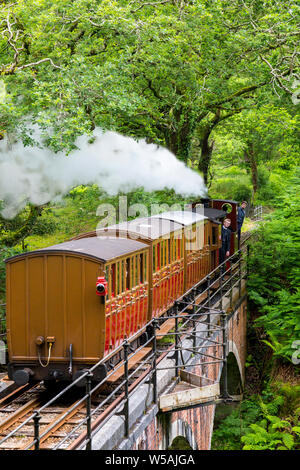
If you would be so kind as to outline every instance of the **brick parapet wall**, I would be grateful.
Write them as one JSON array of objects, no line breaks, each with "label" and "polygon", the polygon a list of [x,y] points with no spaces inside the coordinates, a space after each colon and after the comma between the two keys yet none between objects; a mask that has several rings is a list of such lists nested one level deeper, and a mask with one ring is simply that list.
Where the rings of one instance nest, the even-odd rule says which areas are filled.
[{"label": "brick parapet wall", "polygon": [[[177,436],[181,435],[185,437],[193,449],[198,450],[206,450],[210,449],[213,427],[215,408],[214,403],[207,406],[200,406],[193,408],[165,413],[158,413],[138,437],[133,445],[132,449],[139,450],[143,449],[152,450],[166,450],[172,443],[173,439]],[[229,315],[227,331],[227,354],[232,352],[236,358],[239,368],[242,381],[244,381],[244,369],[246,357],[246,331],[247,309],[245,298],[233,314]],[[193,372],[208,378],[215,382],[220,380],[222,365],[220,362],[216,364],[209,364],[193,367]],[[222,346],[218,345],[211,345],[206,350],[207,355],[222,357]],[[215,362],[214,358],[205,357],[201,359],[201,362]],[[219,340],[223,339],[220,331],[216,336]],[[207,385],[208,382],[203,379],[203,385]]]}]

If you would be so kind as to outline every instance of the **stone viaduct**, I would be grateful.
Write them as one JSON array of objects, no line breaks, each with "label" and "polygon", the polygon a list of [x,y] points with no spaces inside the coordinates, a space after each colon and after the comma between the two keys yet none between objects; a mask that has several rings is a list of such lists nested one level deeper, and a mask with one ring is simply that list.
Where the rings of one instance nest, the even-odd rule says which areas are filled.
[{"label": "stone viaduct", "polygon": [[[245,281],[237,288],[232,289],[232,295],[230,299],[225,296],[222,300],[222,319],[226,318],[223,331],[219,327],[221,314],[217,307],[212,312],[210,323],[198,323],[195,338],[188,337],[181,342],[182,351],[180,357],[183,365],[189,361],[185,370],[199,377],[200,386],[215,385],[220,386],[219,396],[213,396],[201,402],[192,402],[180,405],[170,410],[165,410],[160,406],[162,397],[170,396],[174,391],[177,383],[174,356],[168,355],[159,365],[157,376],[157,389],[158,399],[155,404],[152,382],[144,383],[129,398],[129,435],[125,437],[124,415],[115,413],[101,428],[94,431],[92,437],[92,450],[167,450],[177,436],[183,436],[193,450],[210,450],[216,404],[236,397],[241,396],[245,379],[244,370],[246,355],[246,324],[247,310]],[[192,345],[197,344],[199,354],[193,354]]]}]

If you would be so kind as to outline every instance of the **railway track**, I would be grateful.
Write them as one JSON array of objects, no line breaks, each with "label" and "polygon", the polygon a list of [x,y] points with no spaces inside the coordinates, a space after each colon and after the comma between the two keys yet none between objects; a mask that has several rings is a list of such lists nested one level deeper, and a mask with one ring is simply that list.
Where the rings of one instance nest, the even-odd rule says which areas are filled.
[{"label": "railway track", "polygon": [[[40,429],[39,445],[40,449],[50,450],[57,448],[71,450],[76,448],[85,438],[86,427],[84,421],[86,414],[86,396],[81,397],[74,401],[74,393],[65,396],[48,405],[49,395],[42,382],[30,388],[23,393],[18,389],[0,402],[0,450],[29,450],[34,448],[34,415],[38,412]],[[110,418],[125,397],[124,385],[122,385],[123,377],[122,365],[112,370],[110,380],[100,388],[99,392],[92,395],[91,404],[91,412],[93,416],[91,423],[92,430],[97,426]],[[141,348],[147,350],[145,354],[141,354],[130,366],[129,392],[133,391],[146,377],[151,369],[152,357],[151,348]],[[173,346],[172,340],[168,341],[160,341],[159,348],[163,351],[157,359],[157,364],[165,357]],[[74,427],[77,428],[71,437],[64,439]],[[85,395],[79,389],[75,389],[75,395]],[[112,390],[116,390],[115,396],[111,397]],[[102,402],[103,406],[95,410]],[[5,441],[1,442],[5,437],[9,437]],[[139,357],[143,360],[141,363]]]},{"label": "railway track", "polygon": [[[39,424],[38,440],[40,449],[50,450],[59,449],[71,450],[76,448],[86,440],[87,405],[90,409],[90,427],[91,431],[105,422],[116,412],[116,408],[120,406],[125,397],[124,372],[124,366],[121,362],[109,372],[107,381],[92,395],[88,406],[88,398],[83,389],[70,386],[70,390],[64,394],[60,394],[55,397],[45,390],[43,382],[32,387],[28,386],[20,387],[7,396],[0,400],[0,450],[28,450],[33,449],[36,436],[35,431],[35,422]],[[129,393],[147,378],[153,362],[152,348],[142,347],[138,348],[138,354],[133,362],[128,361],[129,377],[127,385]],[[173,338],[168,339],[168,332],[172,332],[174,321],[171,316],[170,319],[161,324],[157,334],[157,339],[159,344],[160,356],[155,359],[157,364],[167,355],[174,346]],[[207,296],[200,293],[197,296],[197,305],[207,302]],[[243,237],[241,249],[245,251],[245,243],[249,237]],[[205,317],[205,314],[200,314],[201,318]],[[214,289],[218,288],[217,282]],[[213,282],[210,287],[213,289]]]},{"label": "railway track", "polygon": [[[17,397],[6,397],[0,405],[0,442],[7,436],[12,435],[0,445],[0,450],[28,450],[33,448],[31,444],[34,438],[34,418],[35,412],[39,414],[40,435],[40,449],[51,449],[58,439],[60,439],[68,433],[71,427],[75,425],[83,419],[85,414],[84,412],[85,404],[80,398],[74,402],[74,394],[64,397],[60,400],[47,406],[49,399],[49,393],[44,387],[42,383],[32,387],[27,391]],[[95,405],[98,403],[95,398]],[[78,430],[82,433],[82,428]]]}]

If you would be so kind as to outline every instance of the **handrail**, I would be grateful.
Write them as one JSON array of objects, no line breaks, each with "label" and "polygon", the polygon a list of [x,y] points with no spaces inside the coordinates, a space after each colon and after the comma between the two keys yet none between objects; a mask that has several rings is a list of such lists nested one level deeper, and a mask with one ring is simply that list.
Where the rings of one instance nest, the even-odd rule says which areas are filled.
[{"label": "handrail", "polygon": [[[147,345],[152,343],[154,345],[151,354],[139,365],[139,369],[151,360],[152,364],[147,378],[151,377],[155,389],[154,394],[157,400],[156,381],[156,374],[159,369],[156,364],[157,349],[156,344],[156,331],[159,319],[153,318],[129,338],[124,340],[121,345],[84,372],[75,380],[54,397],[41,407],[33,412],[27,419],[0,441],[0,445],[11,437],[30,421],[34,420],[35,432],[35,438],[26,448],[34,447],[38,451],[40,439],[44,437],[45,433],[39,434],[39,425],[40,413],[59,399],[67,392],[85,379],[86,385],[86,392],[77,405],[86,401],[87,416],[61,441],[53,449],[59,448],[82,424],[87,424],[87,448],[91,448],[91,418],[100,407],[108,402],[125,385],[125,398],[124,402],[127,407],[125,414],[125,430],[128,435],[129,417],[129,397],[135,389],[128,393],[128,381],[136,372],[128,374],[128,361]],[[207,329],[207,334],[219,331],[224,331],[225,327],[222,309],[209,312],[210,305],[219,293],[225,293],[227,285],[231,294],[235,285],[241,286],[241,280],[244,273],[244,257],[241,249],[228,258],[175,301],[175,314],[167,317],[175,319],[175,332],[166,335],[174,335],[176,345],[172,349],[177,357],[179,349],[177,340],[185,327],[194,322],[194,329],[197,323],[203,323],[197,317],[205,315],[209,316],[209,321]],[[125,365],[125,378],[93,411],[90,406],[92,394],[102,386],[112,374]],[[121,351],[123,352],[124,362],[119,364],[101,381],[91,389],[91,378],[95,369],[107,362],[112,356]],[[145,331],[150,326],[153,332],[152,336],[132,353],[128,354],[128,346]],[[210,322],[210,315],[220,315],[223,319],[220,327]],[[201,305],[196,304],[197,298],[208,292],[208,299]],[[223,283],[226,272],[226,266],[227,262],[232,262],[229,278]],[[219,281],[222,286],[212,293],[212,286]],[[60,418],[59,422],[70,414],[74,409],[75,405]],[[186,316],[186,309],[193,305],[193,312]],[[178,371],[180,365],[176,356],[176,364],[172,367]],[[178,325],[178,317],[183,319],[182,325]],[[232,280],[238,275],[238,280],[232,284]],[[224,357],[215,360],[225,362]],[[202,340],[208,341],[213,338],[208,337]],[[198,291],[204,284],[204,290]],[[179,305],[183,307],[179,312]],[[208,311],[203,312],[206,307]]]}]

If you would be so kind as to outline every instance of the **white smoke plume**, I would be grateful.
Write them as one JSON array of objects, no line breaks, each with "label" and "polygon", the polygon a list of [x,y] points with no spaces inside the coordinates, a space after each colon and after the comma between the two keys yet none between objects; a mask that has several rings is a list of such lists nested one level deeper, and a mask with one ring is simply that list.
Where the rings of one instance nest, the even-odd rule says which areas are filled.
[{"label": "white smoke plume", "polygon": [[206,194],[206,190],[202,177],[176,158],[171,152],[164,148],[149,144],[142,140],[138,141],[112,132],[106,132],[96,129],[94,133],[95,139],[93,143],[89,143],[90,137],[84,135],[76,140],[77,150],[72,151],[68,157],[62,153],[54,153],[48,149],[35,147],[24,147],[22,143],[10,145],[4,139],[0,144],[0,198],[3,202],[2,216],[6,218],[12,218],[30,202],[37,205],[44,204],[53,200],[59,195],[64,195],[76,186],[95,183],[110,195],[114,195],[121,191],[127,192],[143,186],[149,192],[166,188],[173,189],[179,194],[184,195],[202,196]]}]

